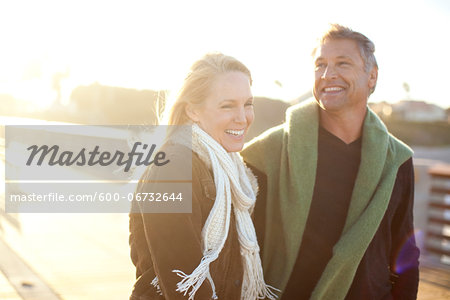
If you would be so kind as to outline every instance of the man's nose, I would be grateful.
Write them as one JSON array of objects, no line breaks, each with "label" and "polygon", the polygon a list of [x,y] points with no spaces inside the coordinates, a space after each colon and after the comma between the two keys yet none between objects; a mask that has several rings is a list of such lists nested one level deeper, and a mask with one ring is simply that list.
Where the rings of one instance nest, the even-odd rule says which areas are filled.
[{"label": "man's nose", "polygon": [[335,67],[331,65],[328,65],[325,70],[321,77],[324,79],[332,79],[337,77],[337,75]]}]

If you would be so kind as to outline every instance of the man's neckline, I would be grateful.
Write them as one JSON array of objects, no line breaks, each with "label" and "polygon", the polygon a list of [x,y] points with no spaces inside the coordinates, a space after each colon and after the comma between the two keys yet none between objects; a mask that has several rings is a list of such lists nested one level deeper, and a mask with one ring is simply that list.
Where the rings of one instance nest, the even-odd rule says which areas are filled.
[{"label": "man's neckline", "polygon": [[340,138],[329,131],[322,126],[319,126],[319,131],[321,131],[326,134],[335,139],[335,140],[348,147],[350,147],[356,144],[359,144],[362,139],[362,136],[360,136],[356,139],[353,141],[349,143],[347,143]]}]

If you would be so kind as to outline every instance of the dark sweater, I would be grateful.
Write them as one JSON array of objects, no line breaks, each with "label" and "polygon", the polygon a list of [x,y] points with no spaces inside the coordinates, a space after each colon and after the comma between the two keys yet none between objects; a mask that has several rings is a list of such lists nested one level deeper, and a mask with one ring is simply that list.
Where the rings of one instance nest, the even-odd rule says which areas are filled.
[{"label": "dark sweater", "polygon": [[311,206],[304,233],[302,242],[293,272],[283,295],[283,299],[308,299],[332,255],[332,249],[341,235],[345,222],[353,188],[360,162],[361,152],[361,137],[348,145],[330,133],[320,127],[319,132],[317,174]]}]

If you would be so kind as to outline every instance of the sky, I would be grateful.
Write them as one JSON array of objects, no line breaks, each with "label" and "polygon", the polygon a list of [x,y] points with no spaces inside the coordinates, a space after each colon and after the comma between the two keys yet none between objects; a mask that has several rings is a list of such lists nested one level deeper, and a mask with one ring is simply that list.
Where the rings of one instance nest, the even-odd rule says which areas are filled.
[{"label": "sky", "polygon": [[[450,43],[450,0],[387,0],[369,1],[359,0],[283,1],[207,0],[171,1],[96,1],[92,0],[64,1],[0,1],[0,94],[6,94],[44,106],[49,106],[56,97],[52,79],[59,72],[63,101],[67,102],[74,87],[93,83],[139,89],[162,89],[175,91],[192,63],[206,52],[219,51],[238,58],[251,70],[254,82],[253,89],[254,96],[263,96],[290,101],[310,91],[313,83],[313,68],[310,54],[317,36],[331,23],[340,23],[366,35],[375,43],[379,72],[378,87],[369,100],[373,102],[383,101],[394,102],[404,99],[422,100],[450,108],[450,95],[442,91],[448,83]],[[404,82],[410,86],[409,93],[404,90]]]}]

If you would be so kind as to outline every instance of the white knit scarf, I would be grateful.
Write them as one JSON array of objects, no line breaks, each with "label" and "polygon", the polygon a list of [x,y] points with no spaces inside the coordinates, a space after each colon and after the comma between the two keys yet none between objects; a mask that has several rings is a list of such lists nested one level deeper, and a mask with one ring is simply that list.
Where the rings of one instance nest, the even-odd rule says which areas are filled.
[{"label": "white knit scarf", "polygon": [[[250,215],[255,205],[257,186],[256,179],[252,173],[245,165],[240,155],[235,152],[229,153],[217,142],[197,125],[193,123],[192,130],[192,147],[191,140],[185,135],[175,134],[173,139],[175,143],[182,144],[192,149],[213,171],[216,190],[216,199],[202,230],[203,257],[196,269],[189,275],[179,270],[173,271],[183,279],[177,285],[177,290],[185,295],[189,292],[189,299],[194,299],[195,294],[207,278],[210,283],[213,291],[212,298],[217,299],[215,287],[209,268],[210,264],[217,259],[224,245],[228,235],[230,224],[231,209],[234,210],[237,231],[244,272],[241,294],[241,299],[247,300],[262,299],[275,299],[276,297],[272,290],[277,290],[264,282],[263,273],[255,229]],[[154,279],[153,285],[157,287],[157,278]]]}]

